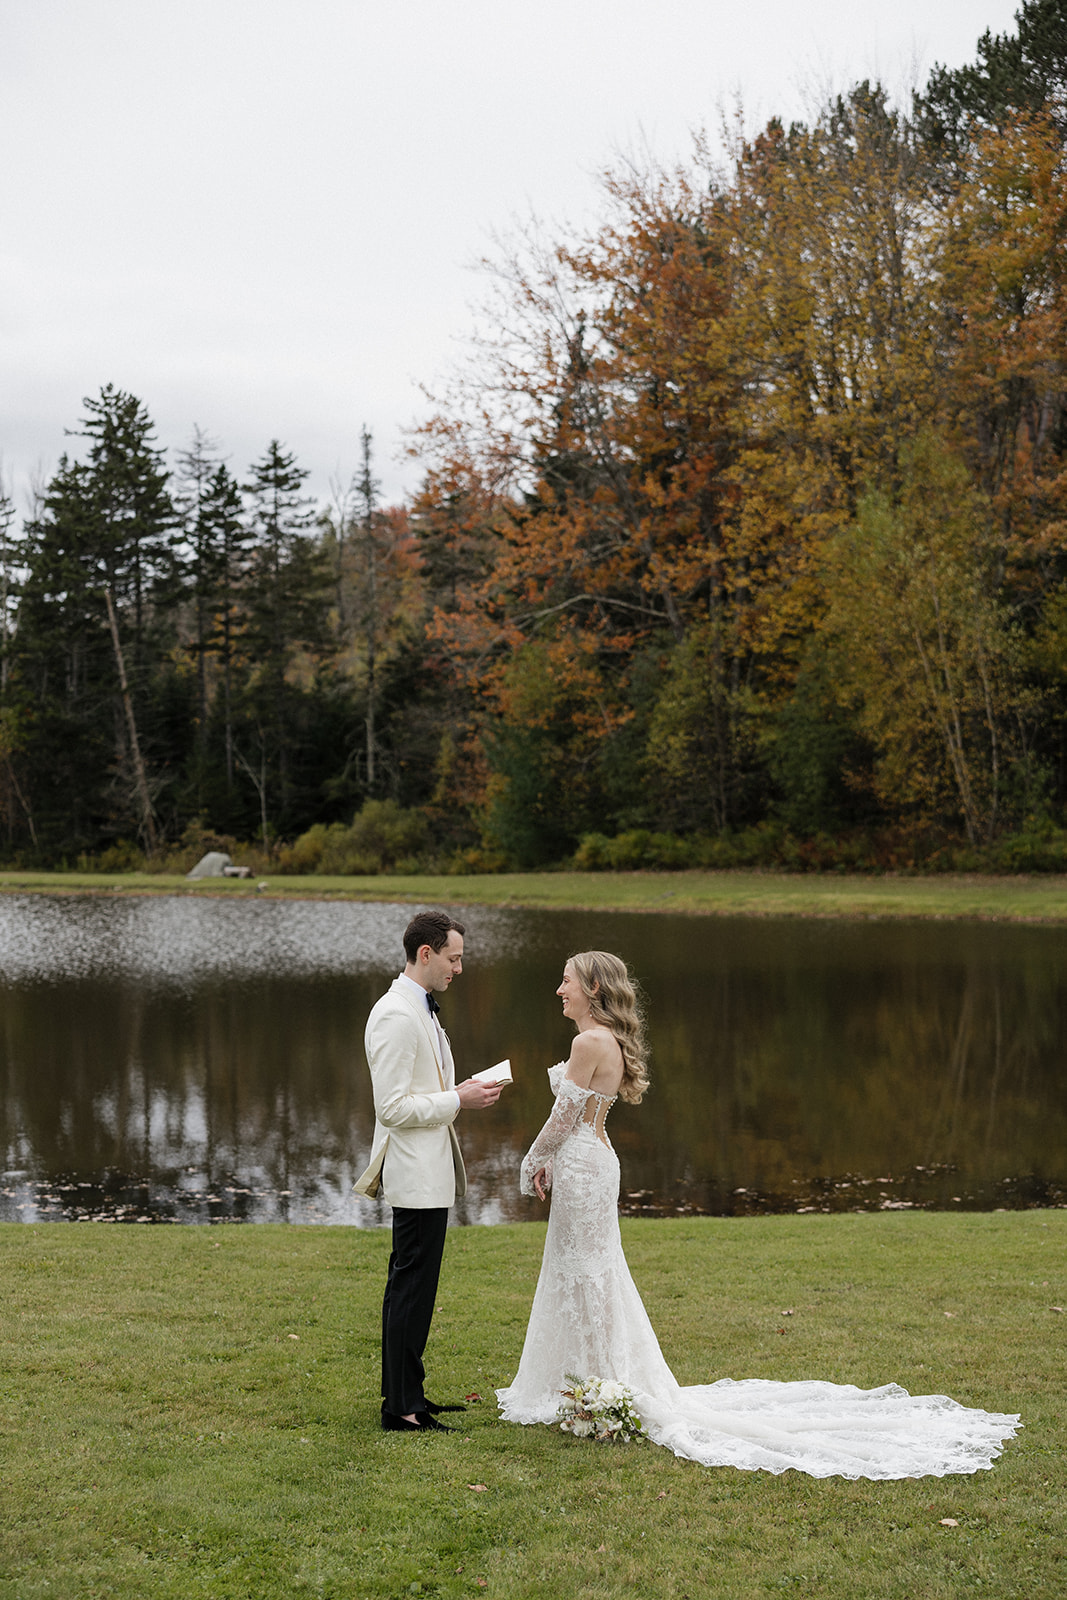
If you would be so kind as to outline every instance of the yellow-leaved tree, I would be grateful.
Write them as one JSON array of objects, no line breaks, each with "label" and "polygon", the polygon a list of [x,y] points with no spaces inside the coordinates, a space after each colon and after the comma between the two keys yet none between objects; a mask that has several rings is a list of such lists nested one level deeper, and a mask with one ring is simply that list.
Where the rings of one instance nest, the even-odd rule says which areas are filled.
[{"label": "yellow-leaved tree", "polygon": [[883,804],[929,818],[960,820],[972,845],[992,839],[1007,795],[1027,778],[1035,697],[1023,679],[1023,644],[996,592],[995,549],[989,535],[994,512],[989,498],[974,487],[965,466],[932,433],[924,433],[902,453],[900,481],[894,493],[873,490],[861,498],[855,523],[834,540],[828,550],[826,575],[829,603],[823,631],[833,646],[839,695],[876,751],[874,782]]}]

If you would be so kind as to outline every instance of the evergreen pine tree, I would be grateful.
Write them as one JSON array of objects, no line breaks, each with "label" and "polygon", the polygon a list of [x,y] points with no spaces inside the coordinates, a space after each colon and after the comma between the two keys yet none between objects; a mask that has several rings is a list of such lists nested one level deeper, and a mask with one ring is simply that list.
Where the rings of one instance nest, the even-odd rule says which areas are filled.
[{"label": "evergreen pine tree", "polygon": [[[303,657],[305,682],[329,649],[327,617],[331,579],[321,546],[308,534],[315,517],[313,502],[302,491],[308,473],[275,439],[253,468],[246,492],[251,540],[248,571],[243,588],[245,628],[244,643],[249,668],[244,695],[246,720],[254,729],[258,748],[256,765],[236,746],[237,759],[258,790],[263,830],[271,813],[277,828],[286,828],[295,800],[296,760],[301,720],[298,710],[301,694],[295,668]],[[268,806],[267,791],[274,789],[274,802]]]},{"label": "evergreen pine tree", "polygon": [[170,535],[174,520],[167,473],[147,412],[135,397],[109,386],[85,403],[88,414],[76,436],[90,440],[83,463],[63,456],[34,519],[27,526],[26,570],[6,700],[28,735],[22,759],[22,788],[40,848],[51,853],[95,848],[106,838],[135,830],[150,848],[156,842],[151,767],[170,758],[153,723],[152,681],[165,665],[165,632],[154,600],[171,566]]},{"label": "evergreen pine tree", "polygon": [[935,65],[924,94],[916,99],[916,109],[932,144],[958,158],[974,126],[1002,128],[1013,113],[1049,110],[1067,135],[1067,0],[1024,0],[1015,17],[1017,32],[995,36],[988,29],[977,42],[977,62],[953,69]]},{"label": "evergreen pine tree", "polygon": [[236,678],[243,630],[242,589],[248,570],[250,533],[244,518],[240,488],[224,464],[219,464],[209,483],[200,509],[213,624],[205,639],[205,649],[210,651],[218,664],[216,715],[222,723],[226,789],[228,795],[234,786],[234,725]]}]

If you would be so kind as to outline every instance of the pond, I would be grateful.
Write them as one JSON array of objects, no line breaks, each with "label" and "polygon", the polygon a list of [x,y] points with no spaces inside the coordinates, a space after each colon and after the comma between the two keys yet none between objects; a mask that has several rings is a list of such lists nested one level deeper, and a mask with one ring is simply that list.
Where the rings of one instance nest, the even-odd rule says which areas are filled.
[{"label": "pond", "polygon": [[[545,1068],[567,1054],[571,1034],[554,993],[565,956],[588,946],[617,950],[639,975],[648,1002],[653,1086],[641,1107],[615,1106],[609,1128],[623,1166],[623,1210],[646,1215],[925,1207],[986,1208],[1067,1204],[1067,929],[959,923],[724,919],[463,908],[454,913],[468,926],[466,967],[442,1008],[462,1075],[510,1055],[516,1079],[492,1112],[462,1114],[458,1125],[472,1184],[455,1220],[488,1223],[544,1214],[517,1192],[517,1163],[550,1108]],[[290,900],[21,896],[0,899],[0,1220],[266,1220],[381,1225],[389,1209],[350,1193],[369,1151],[374,1113],[361,1039],[367,1011],[401,966],[401,934],[412,907]]]}]

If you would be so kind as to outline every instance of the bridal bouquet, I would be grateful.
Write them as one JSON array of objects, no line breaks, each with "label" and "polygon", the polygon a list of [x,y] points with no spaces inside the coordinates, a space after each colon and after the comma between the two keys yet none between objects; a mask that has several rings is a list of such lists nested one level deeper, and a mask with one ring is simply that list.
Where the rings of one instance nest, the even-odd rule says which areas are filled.
[{"label": "bridal bouquet", "polygon": [[566,1374],[570,1388],[561,1391],[563,1397],[558,1412],[561,1430],[582,1437],[595,1437],[598,1441],[627,1442],[643,1434],[643,1424],[634,1407],[632,1392],[620,1383],[596,1377],[582,1379],[572,1374]]}]

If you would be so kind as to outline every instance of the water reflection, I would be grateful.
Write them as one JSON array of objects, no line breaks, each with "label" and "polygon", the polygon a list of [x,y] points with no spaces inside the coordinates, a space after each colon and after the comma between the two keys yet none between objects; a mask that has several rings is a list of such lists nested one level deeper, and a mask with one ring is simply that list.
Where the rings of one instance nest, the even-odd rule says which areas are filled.
[{"label": "water reflection", "polygon": [[[549,1107],[545,1067],[566,1054],[570,1033],[553,995],[564,956],[590,944],[618,950],[640,973],[649,1001],[655,1086],[641,1108],[615,1107],[611,1131],[622,1161],[627,1209],[653,1212],[1050,1204],[1067,1201],[1064,1073],[1067,931],[978,925],[745,921],[467,909],[467,970],[444,1004],[458,1060],[473,1069],[510,1054],[517,1079],[493,1113],[465,1115],[460,1129],[473,1183],[456,1219],[483,1222],[541,1214],[516,1194],[516,1163]],[[365,1014],[395,972],[409,907],[303,902],[18,897],[0,900],[0,1217],[295,1220],[375,1225],[389,1210],[352,1197],[351,1184],[369,1152],[373,1114],[361,1039]]]}]

